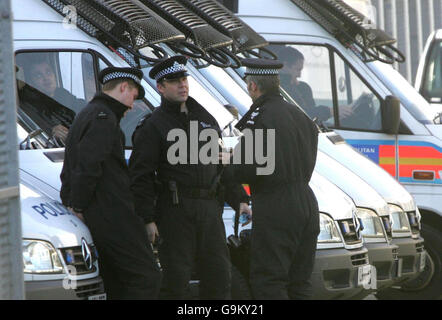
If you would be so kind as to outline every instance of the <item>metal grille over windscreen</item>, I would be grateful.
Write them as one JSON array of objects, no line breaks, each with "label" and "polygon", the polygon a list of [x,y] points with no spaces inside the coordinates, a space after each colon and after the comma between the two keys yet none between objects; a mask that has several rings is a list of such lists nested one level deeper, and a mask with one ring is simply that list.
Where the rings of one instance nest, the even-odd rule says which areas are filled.
[{"label": "metal grille over windscreen", "polygon": [[402,53],[396,48],[392,46],[397,41],[382,30],[375,28],[374,24],[365,16],[341,0],[317,0],[313,1],[307,0],[290,0],[295,4],[325,29],[336,37],[342,43],[347,46],[351,46],[353,44],[357,44],[367,56],[366,60],[370,61],[374,59],[388,63],[399,62],[403,62],[405,59]]},{"label": "metal grille over windscreen", "polygon": [[202,19],[190,10],[174,0],[139,0],[144,4],[153,10],[179,30],[184,33],[187,37],[191,38],[196,45],[204,50],[226,46],[232,44],[233,40],[223,34],[215,29]]},{"label": "metal grille over windscreen", "polygon": [[77,23],[80,28],[92,36],[107,44],[116,46],[123,45],[127,45],[136,50],[143,48],[150,45],[168,41],[182,40],[185,38],[183,34],[137,0],[42,0],[64,16],[63,10],[67,6],[73,6],[77,13]]},{"label": "metal grille over windscreen", "polygon": [[177,0],[189,8],[215,28],[232,38],[236,46],[238,51],[250,50],[256,48],[260,48],[269,45],[267,41],[236,16],[229,10],[215,0]]}]

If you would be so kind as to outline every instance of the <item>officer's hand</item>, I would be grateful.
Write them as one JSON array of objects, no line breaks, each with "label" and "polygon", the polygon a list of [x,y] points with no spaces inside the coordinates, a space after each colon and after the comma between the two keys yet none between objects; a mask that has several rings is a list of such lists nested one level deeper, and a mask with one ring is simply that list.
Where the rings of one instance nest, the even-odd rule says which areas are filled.
[{"label": "officer's hand", "polygon": [[250,217],[249,221],[248,221],[240,226],[244,227],[250,223],[251,223],[252,219],[252,211],[248,204],[246,203],[240,203],[239,213],[245,213],[249,215]]},{"label": "officer's hand", "polygon": [[155,222],[151,222],[153,223],[146,224],[146,229],[148,236],[148,238],[151,243],[155,243],[156,237],[159,237],[159,233],[156,225]]},{"label": "officer's hand", "polygon": [[60,124],[55,126],[54,126],[52,130],[52,135],[56,138],[60,139],[63,143],[65,142],[68,134],[68,129],[62,125]]}]

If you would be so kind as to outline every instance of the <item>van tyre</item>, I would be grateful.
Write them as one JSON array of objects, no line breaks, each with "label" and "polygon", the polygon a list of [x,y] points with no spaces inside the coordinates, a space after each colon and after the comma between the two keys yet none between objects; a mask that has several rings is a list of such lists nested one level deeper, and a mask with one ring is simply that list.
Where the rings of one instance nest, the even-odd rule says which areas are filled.
[{"label": "van tyre", "polygon": [[437,299],[442,297],[442,236],[441,232],[427,225],[423,224],[421,233],[424,240],[424,246],[427,252],[426,266],[423,272],[416,278],[403,284],[400,289],[389,288],[384,290],[376,295],[380,299],[389,299],[393,300],[402,299],[423,299],[427,300],[432,299]]},{"label": "van tyre", "polygon": [[236,266],[232,265],[231,276],[231,299],[234,300],[250,300],[252,299],[249,285],[247,280],[244,276],[238,269]]}]

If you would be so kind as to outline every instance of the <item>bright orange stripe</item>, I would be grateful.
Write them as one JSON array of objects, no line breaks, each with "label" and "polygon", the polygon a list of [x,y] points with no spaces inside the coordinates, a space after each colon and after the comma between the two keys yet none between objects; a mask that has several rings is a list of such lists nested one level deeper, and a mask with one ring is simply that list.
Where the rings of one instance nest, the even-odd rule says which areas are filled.
[{"label": "bright orange stripe", "polygon": [[420,170],[427,171],[434,171],[436,174],[436,178],[439,179],[441,178],[439,172],[440,171],[442,171],[442,166],[424,166],[406,165],[400,165],[399,169],[400,177],[412,177],[413,173],[411,172]]},{"label": "bright orange stripe", "polygon": [[250,189],[249,185],[243,185],[244,188],[247,194],[250,196]]},{"label": "bright orange stripe", "polygon": [[394,177],[396,176],[396,170],[395,165],[391,165],[383,164],[379,166],[384,169],[386,171],[391,175]]},{"label": "bright orange stripe", "polygon": [[433,158],[442,159],[442,153],[435,149],[431,147],[417,146],[399,146],[399,157],[414,158]]},{"label": "bright orange stripe", "polygon": [[379,156],[382,157],[395,157],[395,146],[384,145],[380,145],[379,148]]}]

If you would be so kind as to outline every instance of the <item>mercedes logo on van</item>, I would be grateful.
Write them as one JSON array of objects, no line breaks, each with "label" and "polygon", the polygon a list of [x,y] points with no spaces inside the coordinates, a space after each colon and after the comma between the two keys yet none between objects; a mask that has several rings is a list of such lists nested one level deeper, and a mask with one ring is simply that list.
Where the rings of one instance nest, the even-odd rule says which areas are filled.
[{"label": "mercedes logo on van", "polygon": [[91,251],[85,239],[83,237],[82,239],[82,253],[84,262],[87,270],[91,270],[93,265],[92,256]]}]

